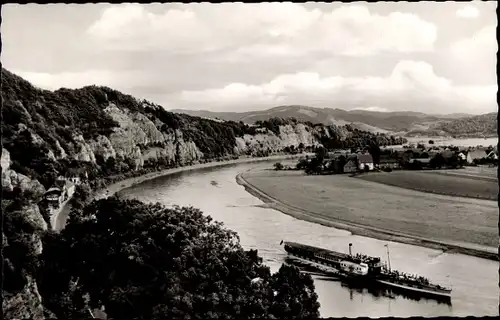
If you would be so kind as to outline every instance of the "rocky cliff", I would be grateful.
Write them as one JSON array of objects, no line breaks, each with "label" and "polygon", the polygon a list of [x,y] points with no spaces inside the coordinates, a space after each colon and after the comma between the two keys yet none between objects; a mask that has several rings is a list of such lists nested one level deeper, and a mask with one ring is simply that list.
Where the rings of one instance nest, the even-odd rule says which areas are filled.
[{"label": "rocky cliff", "polygon": [[242,155],[252,155],[263,156],[291,148],[304,148],[327,144],[344,147],[356,147],[365,145],[372,138],[384,144],[401,143],[398,138],[376,135],[346,127],[307,124],[280,119],[264,122],[259,126],[251,126],[238,122],[218,122],[182,114],[172,113],[153,103],[139,100],[106,87],[91,86],[76,90],[61,89],[53,92],[36,88],[26,81],[2,68],[3,129],[2,168],[2,184],[4,195],[2,206],[5,218],[4,237],[6,269],[11,274],[9,286],[4,286],[5,297],[3,307],[7,319],[30,317],[34,319],[43,319],[42,301],[34,277],[36,273],[36,258],[44,248],[40,237],[47,229],[47,219],[43,217],[37,205],[46,189],[52,186],[59,175],[84,174],[90,180],[121,174],[146,167],[161,168]]}]

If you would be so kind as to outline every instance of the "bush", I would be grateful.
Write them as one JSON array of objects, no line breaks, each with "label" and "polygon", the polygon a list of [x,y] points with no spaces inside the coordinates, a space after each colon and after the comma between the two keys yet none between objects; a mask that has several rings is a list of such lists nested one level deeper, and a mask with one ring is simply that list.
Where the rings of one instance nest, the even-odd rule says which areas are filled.
[{"label": "bush", "polygon": [[280,170],[284,170],[282,169],[284,168],[281,162],[278,162],[274,164],[274,168],[276,171]]}]

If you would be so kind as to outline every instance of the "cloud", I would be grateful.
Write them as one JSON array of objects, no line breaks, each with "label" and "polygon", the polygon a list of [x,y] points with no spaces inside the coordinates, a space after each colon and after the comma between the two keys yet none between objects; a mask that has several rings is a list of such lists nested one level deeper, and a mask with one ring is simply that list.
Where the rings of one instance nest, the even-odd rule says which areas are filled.
[{"label": "cloud", "polygon": [[159,14],[148,11],[148,6],[133,4],[120,5],[105,9],[99,19],[88,28],[87,33],[94,38],[95,44],[110,49],[141,51],[146,50],[161,50],[171,53],[199,53],[221,51],[232,53],[223,58],[242,59],[263,56],[299,56],[314,52],[332,52],[345,55],[358,56],[375,54],[388,51],[405,52],[431,51],[437,36],[436,26],[411,13],[392,12],[387,15],[380,15],[369,11],[366,7],[359,5],[346,5],[328,12],[324,12],[318,9],[307,9],[302,4],[286,3],[261,3],[259,4],[200,4],[177,8],[171,8]]},{"label": "cloud", "polygon": [[468,5],[466,6],[461,8],[456,11],[456,13],[457,17],[464,18],[477,18],[479,15],[479,11],[476,7]]},{"label": "cloud", "polygon": [[456,70],[467,76],[472,82],[479,77],[479,82],[492,84],[497,82],[496,68],[497,59],[498,43],[496,37],[496,25],[490,25],[478,31],[471,37],[462,39],[451,44],[450,48],[449,61],[450,65],[456,66]]},{"label": "cloud", "polygon": [[389,110],[388,109],[375,106],[371,106],[373,107],[360,108],[356,108],[353,110],[373,111],[371,112],[389,112]]},{"label": "cloud", "polygon": [[32,83],[34,85],[40,88],[48,90],[55,90],[62,88],[75,89],[90,85],[107,86],[115,89],[127,91],[130,88],[143,82],[148,80],[148,76],[142,73],[134,71],[121,71],[121,72],[105,70],[89,70],[81,72],[68,72],[56,73],[30,72],[14,69],[10,71]]},{"label": "cloud", "polygon": [[452,44],[451,49],[456,58],[461,59],[476,61],[486,58],[491,61],[492,57],[496,62],[496,54],[498,50],[498,43],[496,37],[496,26],[492,25],[483,28],[477,32],[471,37],[460,40]]},{"label": "cloud", "polygon": [[451,109],[456,113],[458,108],[463,112],[491,112],[496,110],[496,86],[482,87],[457,87],[449,80],[436,75],[431,65],[424,62],[414,61],[401,61],[395,67],[390,75],[386,77],[343,77],[339,76],[321,77],[316,73],[308,72],[280,75],[269,82],[258,85],[248,85],[240,83],[228,85],[222,88],[199,91],[183,91],[178,100],[186,107],[197,109],[217,106],[219,110],[241,111],[251,105],[253,109],[270,107],[279,104],[307,104],[317,106],[337,107],[348,109],[365,109],[375,105],[379,108],[394,110],[413,110],[434,113],[443,111],[438,107]]}]

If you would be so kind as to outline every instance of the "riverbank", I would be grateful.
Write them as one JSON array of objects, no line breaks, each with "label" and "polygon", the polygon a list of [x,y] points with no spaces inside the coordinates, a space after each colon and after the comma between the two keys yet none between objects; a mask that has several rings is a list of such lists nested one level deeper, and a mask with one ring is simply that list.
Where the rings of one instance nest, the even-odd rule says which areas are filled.
[{"label": "riverbank", "polygon": [[[168,169],[149,173],[136,177],[132,177],[111,184],[102,189],[95,191],[95,192],[92,198],[95,200],[104,199],[117,193],[124,189],[131,187],[149,180],[177,173],[198,170],[206,168],[213,168],[245,163],[272,161],[281,161],[291,159],[296,159],[308,155],[312,157],[313,153],[300,153],[302,154],[288,155],[279,155],[257,158],[248,157],[218,162],[217,161]],[[55,230],[60,230],[64,227],[70,211],[70,205],[68,200],[59,210],[57,216],[53,217]]]},{"label": "riverbank", "polygon": [[315,154],[303,153],[304,154],[290,155],[280,155],[258,158],[241,158],[233,160],[206,163],[174,168],[150,173],[137,177],[128,178],[124,180],[111,184],[103,189],[96,193],[94,199],[100,199],[108,197],[122,190],[144,182],[146,181],[173,174],[209,168],[221,167],[231,165],[246,163],[272,161],[280,161],[299,158],[308,155],[310,156]]},{"label": "riverbank", "polygon": [[[454,241],[437,240],[430,237],[423,237],[410,234],[349,221],[335,217],[326,213],[314,212],[305,208],[285,203],[276,197],[267,193],[248,181],[247,177],[245,176],[248,172],[240,174],[236,177],[238,184],[242,185],[250,193],[265,202],[267,207],[280,211],[295,218],[327,226],[349,231],[354,234],[378,239],[397,242],[441,250],[448,253],[460,253],[486,259],[498,261],[498,253],[497,249],[487,246],[465,243],[461,243]],[[383,217],[378,216],[373,220],[378,220],[379,225],[384,225]],[[359,221],[367,220],[365,216]]]}]

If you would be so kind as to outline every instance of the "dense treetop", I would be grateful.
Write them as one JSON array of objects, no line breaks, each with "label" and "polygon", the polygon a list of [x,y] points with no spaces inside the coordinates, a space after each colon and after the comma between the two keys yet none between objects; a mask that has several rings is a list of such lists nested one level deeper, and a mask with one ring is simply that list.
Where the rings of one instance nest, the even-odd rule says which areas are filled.
[{"label": "dense treetop", "polygon": [[[300,273],[295,267],[284,266],[273,276],[254,250],[247,251],[243,250],[235,233],[224,228],[222,224],[214,221],[197,209],[185,207],[166,208],[158,204],[145,204],[135,200],[123,200],[115,197],[104,200],[95,201],[83,209],[74,209],[71,214],[71,222],[61,233],[48,235],[42,256],[41,287],[47,305],[59,316],[64,317],[80,315],[86,304],[77,298],[88,292],[90,306],[97,307],[103,304],[110,318],[145,319],[167,318],[172,319],[240,318],[317,317],[319,306],[311,277]],[[69,301],[65,305],[59,301]]]}]

